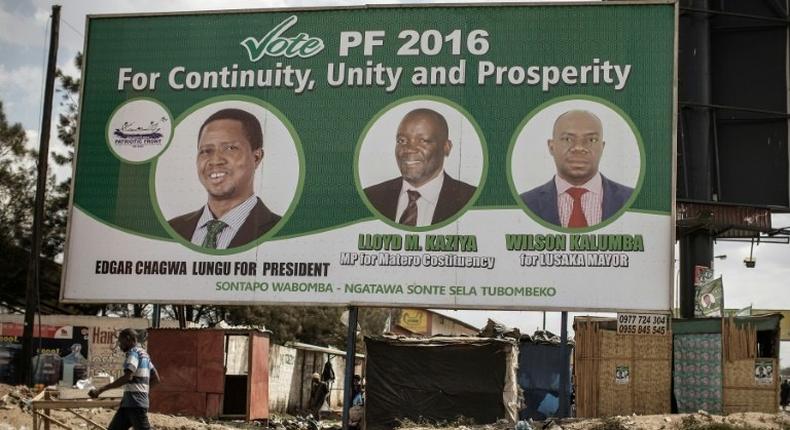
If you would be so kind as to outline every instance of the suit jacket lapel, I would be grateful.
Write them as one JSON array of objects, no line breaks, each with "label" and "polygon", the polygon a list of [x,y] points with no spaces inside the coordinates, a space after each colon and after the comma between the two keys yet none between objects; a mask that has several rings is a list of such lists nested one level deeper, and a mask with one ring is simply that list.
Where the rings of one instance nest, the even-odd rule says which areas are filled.
[{"label": "suit jacket lapel", "polygon": [[620,207],[613,203],[617,201],[616,194],[618,191],[611,181],[606,178],[605,176],[601,175],[602,181],[603,196],[602,203],[602,221],[607,219],[612,216]]},{"label": "suit jacket lapel", "polygon": [[171,227],[181,236],[188,241],[190,242],[197,227],[197,224],[203,212],[204,207],[201,208],[184,216],[176,219],[178,220],[170,223]]},{"label": "suit jacket lapel", "polygon": [[395,218],[397,213],[397,206],[400,193],[402,186],[403,179],[399,177],[390,181],[387,185],[386,194],[385,198],[381,200],[380,212],[388,218],[397,222]]},{"label": "suit jacket lapel", "polygon": [[547,221],[556,225],[561,225],[558,207],[557,190],[555,179],[553,178],[540,189],[542,196],[538,200],[540,207],[537,212]]},{"label": "suit jacket lapel", "polygon": [[258,198],[256,204],[251,211],[227,247],[231,248],[244,245],[255,239],[260,235],[258,230],[259,226],[264,226],[271,222],[273,215],[264,205],[260,198]]},{"label": "suit jacket lapel", "polygon": [[432,219],[432,224],[436,223],[439,221],[450,217],[454,213],[449,213],[451,205],[448,200],[452,199],[456,192],[454,180],[447,175],[445,171],[441,190],[440,191]]}]

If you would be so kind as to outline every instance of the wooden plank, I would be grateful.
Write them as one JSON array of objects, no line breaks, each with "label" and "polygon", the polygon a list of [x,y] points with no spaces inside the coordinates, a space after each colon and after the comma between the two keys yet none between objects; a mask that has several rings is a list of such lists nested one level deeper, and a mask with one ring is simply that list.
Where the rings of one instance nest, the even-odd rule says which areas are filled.
[{"label": "wooden plank", "polygon": [[[85,400],[92,399],[89,395],[89,389],[63,388],[59,388],[58,393],[58,400],[73,400],[80,399]],[[122,398],[124,389],[122,388],[115,388],[104,392],[98,397],[101,399]]]},{"label": "wooden plank", "polygon": [[120,404],[120,399],[109,399],[105,400],[41,400],[30,403],[33,410],[46,409],[57,409],[80,408],[110,408],[112,409],[117,408]]},{"label": "wooden plank", "polygon": [[69,408],[70,409],[65,409],[81,419],[91,424],[95,427],[102,430],[108,430],[103,426],[88,418]]},{"label": "wooden plank", "polygon": [[72,430],[72,428],[65,424],[43,413],[36,411],[34,411],[34,415],[35,414],[44,420],[45,428],[48,427],[48,426],[50,422],[68,430]]}]

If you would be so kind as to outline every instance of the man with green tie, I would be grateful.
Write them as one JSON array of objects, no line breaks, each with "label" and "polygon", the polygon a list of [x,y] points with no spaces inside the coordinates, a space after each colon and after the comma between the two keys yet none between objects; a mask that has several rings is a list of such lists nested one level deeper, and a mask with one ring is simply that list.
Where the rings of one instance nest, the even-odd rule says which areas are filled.
[{"label": "man with green tie", "polygon": [[272,213],[255,194],[253,184],[255,173],[263,158],[263,133],[259,120],[249,112],[233,108],[221,110],[213,114],[203,123],[198,134],[196,165],[198,178],[206,190],[208,198],[207,204],[198,210],[179,216],[168,221],[171,227],[180,235],[194,244],[210,249],[224,249],[242,246],[257,239],[268,231],[281,219],[279,215]]}]

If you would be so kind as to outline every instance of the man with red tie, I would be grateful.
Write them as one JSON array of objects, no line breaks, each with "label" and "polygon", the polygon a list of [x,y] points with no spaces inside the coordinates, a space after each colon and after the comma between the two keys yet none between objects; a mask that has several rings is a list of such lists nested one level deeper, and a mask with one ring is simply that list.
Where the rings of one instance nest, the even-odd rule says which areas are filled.
[{"label": "man with red tie", "polygon": [[584,228],[601,223],[616,214],[625,204],[633,193],[634,189],[608,179],[599,172],[598,168],[605,145],[601,120],[591,112],[580,110],[572,110],[559,115],[554,124],[552,138],[548,140],[548,149],[555,162],[557,173],[549,182],[519,195],[531,211],[549,223],[566,228]]}]

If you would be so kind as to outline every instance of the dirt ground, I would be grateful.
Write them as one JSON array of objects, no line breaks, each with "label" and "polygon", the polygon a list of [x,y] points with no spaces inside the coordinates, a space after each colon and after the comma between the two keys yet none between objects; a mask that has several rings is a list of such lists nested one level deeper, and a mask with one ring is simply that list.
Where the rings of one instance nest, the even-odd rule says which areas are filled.
[{"label": "dirt ground", "polygon": [[[775,414],[757,413],[738,413],[727,416],[710,415],[702,412],[694,414],[684,414],[616,417],[605,420],[595,419],[570,419],[531,424],[532,430],[692,430],[704,427],[711,428],[710,424],[724,424],[739,428],[790,430],[790,412],[779,412]],[[32,417],[23,399],[29,399],[35,394],[25,388],[0,384],[0,430],[32,430]],[[154,428],[161,430],[185,430],[189,429],[212,430],[262,429],[268,427],[262,423],[247,423],[239,421],[208,422],[202,419],[151,413],[149,418]],[[445,426],[423,426],[415,424],[405,423],[401,426],[401,430],[497,430],[514,429],[513,423],[501,422],[496,424],[486,425],[471,425],[457,424]],[[77,412],[102,425],[107,425],[114,414],[114,409],[78,409]],[[85,422],[66,411],[52,411],[54,418],[75,429],[86,429]],[[308,429],[306,425],[295,421],[275,418],[270,424],[269,428],[284,430]],[[339,428],[339,421],[322,421],[323,429]]]},{"label": "dirt ground", "polygon": [[[693,430],[724,430],[730,428],[790,430],[790,412],[780,412],[776,414],[758,413],[737,413],[726,416],[712,415],[703,412],[692,414],[676,414],[614,417],[607,419],[569,419],[530,423],[530,428],[534,430]],[[413,425],[402,426],[400,430],[499,430],[514,429],[513,425],[506,422],[502,422],[491,425],[454,425],[437,427]]]}]

